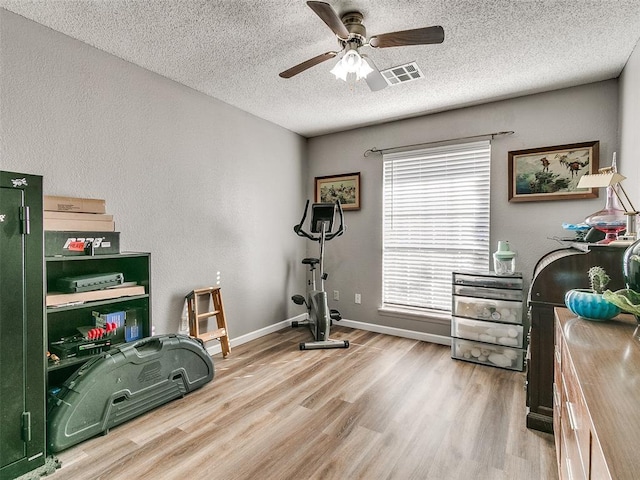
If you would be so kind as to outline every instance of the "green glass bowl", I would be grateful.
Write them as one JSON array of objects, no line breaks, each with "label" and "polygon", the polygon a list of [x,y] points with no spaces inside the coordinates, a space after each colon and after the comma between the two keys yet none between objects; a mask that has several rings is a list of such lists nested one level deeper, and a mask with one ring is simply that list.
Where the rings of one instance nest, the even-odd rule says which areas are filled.
[{"label": "green glass bowl", "polygon": [[565,295],[565,303],[568,309],[577,316],[586,320],[599,321],[606,321],[618,315],[621,311],[619,307],[611,303],[603,298],[602,294],[593,293],[590,289],[571,289]]}]

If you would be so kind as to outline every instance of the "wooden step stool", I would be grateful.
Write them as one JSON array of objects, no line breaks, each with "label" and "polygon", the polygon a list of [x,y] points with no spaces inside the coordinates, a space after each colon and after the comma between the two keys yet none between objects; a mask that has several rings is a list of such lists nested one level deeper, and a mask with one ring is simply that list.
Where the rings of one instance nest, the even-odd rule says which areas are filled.
[{"label": "wooden step stool", "polygon": [[[221,345],[223,358],[226,358],[230,352],[230,345],[225,315],[220,291],[220,287],[207,287],[191,291],[186,297],[188,309],[190,336],[200,339],[205,343],[215,339],[219,340]],[[217,329],[203,332],[200,331],[200,321],[216,316]],[[199,309],[199,298],[208,297],[208,305],[213,305],[213,310],[201,313]]]}]

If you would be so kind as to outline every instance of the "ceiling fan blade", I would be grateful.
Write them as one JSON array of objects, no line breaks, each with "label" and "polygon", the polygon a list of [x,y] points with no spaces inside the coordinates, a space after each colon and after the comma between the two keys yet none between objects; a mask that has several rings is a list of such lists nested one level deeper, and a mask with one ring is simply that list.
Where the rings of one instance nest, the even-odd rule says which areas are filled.
[{"label": "ceiling fan blade", "polygon": [[444,29],[440,26],[427,27],[378,35],[371,37],[369,41],[370,46],[378,48],[382,48],[413,45],[436,44],[444,42]]},{"label": "ceiling fan blade", "polygon": [[373,70],[364,78],[371,91],[378,91],[384,89],[389,85],[374,63],[368,56],[363,56],[363,60],[366,61]]},{"label": "ceiling fan blade", "polygon": [[280,77],[285,78],[290,78],[316,65],[332,58],[336,56],[338,52],[334,52],[332,51],[319,55],[299,64],[284,71],[279,74]]},{"label": "ceiling fan blade", "polygon": [[346,40],[349,36],[349,32],[336,13],[328,3],[317,1],[308,1],[307,4],[325,23],[339,38]]}]

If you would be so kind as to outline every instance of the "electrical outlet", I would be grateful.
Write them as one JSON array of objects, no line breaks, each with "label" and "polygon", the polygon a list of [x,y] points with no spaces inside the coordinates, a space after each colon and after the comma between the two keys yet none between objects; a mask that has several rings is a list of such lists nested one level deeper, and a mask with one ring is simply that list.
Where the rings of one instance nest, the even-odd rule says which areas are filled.
[{"label": "electrical outlet", "polygon": [[220,286],[221,282],[221,273],[222,272],[218,271],[216,273],[216,285],[219,286]]},{"label": "electrical outlet", "polygon": [[334,290],[333,293],[333,300],[335,301],[339,301],[339,292],[338,290]]},{"label": "electrical outlet", "polygon": [[357,304],[361,304],[361,294],[357,293],[355,295],[355,303]]}]

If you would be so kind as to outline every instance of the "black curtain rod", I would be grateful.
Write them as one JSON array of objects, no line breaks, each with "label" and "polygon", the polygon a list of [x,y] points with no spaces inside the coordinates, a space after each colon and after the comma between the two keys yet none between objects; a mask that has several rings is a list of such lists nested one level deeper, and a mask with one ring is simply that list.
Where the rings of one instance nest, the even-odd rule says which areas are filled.
[{"label": "black curtain rod", "polygon": [[365,151],[363,155],[364,157],[368,157],[371,153],[383,153],[394,150],[406,149],[410,148],[430,145],[454,141],[471,139],[478,138],[484,138],[489,137],[492,139],[498,136],[506,135],[510,135],[514,134],[514,131],[504,131],[500,132],[497,132],[486,134],[461,137],[445,140],[435,141],[423,143],[392,147],[377,149],[379,148],[374,147]]}]

